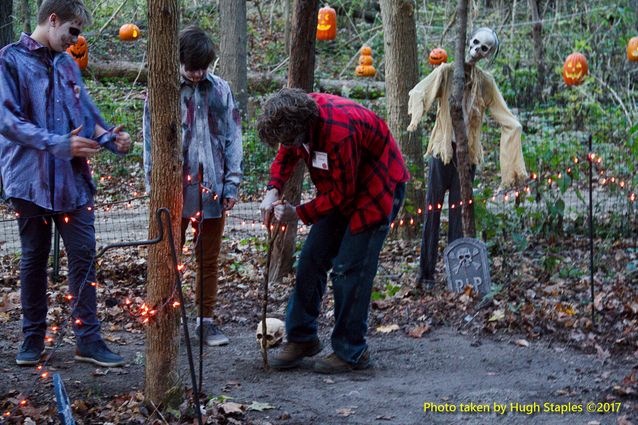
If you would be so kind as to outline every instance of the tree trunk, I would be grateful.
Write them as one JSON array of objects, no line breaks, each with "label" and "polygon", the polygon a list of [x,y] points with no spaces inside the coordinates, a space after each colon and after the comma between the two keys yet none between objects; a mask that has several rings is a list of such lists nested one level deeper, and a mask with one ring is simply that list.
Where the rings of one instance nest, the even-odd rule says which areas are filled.
[{"label": "tree trunk", "polygon": [[[313,90],[314,82],[315,48],[316,23],[319,6],[318,0],[295,0],[291,29],[290,63],[288,71],[288,87],[301,88],[309,92]],[[277,238],[274,244],[270,266],[270,282],[281,282],[283,276],[292,270],[293,260],[297,230],[297,221],[287,226],[285,232]],[[286,201],[294,205],[299,204],[301,197],[301,188],[305,169],[305,165],[301,160],[296,167],[291,177],[284,188],[283,197]]]},{"label": "tree trunk", "polygon": [[31,12],[30,7],[29,0],[21,0],[21,9],[23,24],[23,31],[26,33],[31,33]]},{"label": "tree trunk", "polygon": [[224,79],[228,81],[230,85],[241,112],[242,118],[246,119],[248,99],[247,80],[247,34],[246,1],[228,0],[221,0],[219,13],[220,19],[220,76]]},{"label": "tree trunk", "polygon": [[537,65],[537,84],[535,88],[535,94],[534,98],[542,102],[543,90],[545,83],[545,76],[546,72],[544,60],[544,49],[542,33],[543,27],[539,12],[537,0],[528,0],[532,19],[534,22],[532,29],[532,33],[534,48],[534,60]]},{"label": "tree trunk", "polygon": [[[423,150],[420,131],[410,132],[406,130],[410,121],[407,105],[410,91],[418,82],[417,44],[414,0],[380,0],[384,37],[385,73],[388,122],[390,130],[397,139],[412,178],[407,187],[404,211],[412,217],[416,216],[416,209],[424,205],[425,197],[423,186],[424,173]],[[418,236],[417,228],[413,226],[404,226],[402,233],[406,236],[412,238]]]},{"label": "tree trunk", "polygon": [[1,48],[13,42],[14,41],[13,26],[13,4],[12,0],[0,0],[0,48]]},{"label": "tree trunk", "polygon": [[284,33],[285,47],[286,51],[286,55],[289,55],[290,51],[291,24],[291,14],[292,16],[291,7],[291,0],[283,0],[285,9],[284,10],[285,28]]},{"label": "tree trunk", "polygon": [[457,167],[461,188],[461,199],[463,203],[462,217],[464,237],[475,237],[475,226],[473,212],[472,185],[470,169],[469,150],[463,110],[462,106],[465,83],[465,70],[467,66],[464,61],[467,32],[467,6],[468,0],[458,0],[457,13],[458,27],[453,78],[453,91],[450,103],[451,115],[456,144]]},{"label": "tree trunk", "polygon": [[[148,49],[149,71],[148,97],[151,124],[152,162],[149,232],[150,237],[156,236],[159,228],[154,216],[158,208],[167,207],[171,213],[171,223],[164,223],[171,226],[175,237],[175,248],[179,253],[180,241],[180,226],[182,210],[182,157],[180,125],[179,92],[178,26],[179,18],[178,0],[148,0]],[[176,395],[181,398],[181,385],[178,372],[179,322],[178,310],[164,307],[148,325],[146,335],[145,397],[157,406],[169,404],[170,399]],[[171,248],[166,237],[161,243],[150,246],[148,259],[147,305],[152,306],[162,306],[172,296],[177,272],[171,261]]]}]

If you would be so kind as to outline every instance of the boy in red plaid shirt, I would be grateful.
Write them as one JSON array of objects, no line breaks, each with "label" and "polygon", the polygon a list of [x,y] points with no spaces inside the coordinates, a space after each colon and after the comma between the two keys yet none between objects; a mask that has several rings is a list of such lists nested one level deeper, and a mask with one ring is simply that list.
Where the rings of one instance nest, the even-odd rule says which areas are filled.
[{"label": "boy in red plaid shirt", "polygon": [[[283,89],[267,100],[257,125],[261,140],[273,146],[281,145],[272,166],[268,191],[260,207],[267,225],[273,215],[276,222],[293,222],[299,219],[312,226],[301,252],[296,273],[296,285],[288,305],[286,321],[287,343],[271,360],[270,365],[277,370],[298,366],[304,357],[314,356],[322,349],[317,333],[317,318],[330,269],[335,299],[335,326],[331,338],[333,353],[315,362],[314,371],[321,373],[337,373],[369,368],[370,364],[366,340],[367,320],[373,280],[377,270],[379,254],[392,222],[396,216],[404,198],[405,184],[409,177],[400,151],[385,122],[371,111],[352,101],[333,95],[314,93],[308,94],[299,89]],[[296,206],[279,200],[283,187],[299,159],[305,162],[318,194],[312,201]]]}]

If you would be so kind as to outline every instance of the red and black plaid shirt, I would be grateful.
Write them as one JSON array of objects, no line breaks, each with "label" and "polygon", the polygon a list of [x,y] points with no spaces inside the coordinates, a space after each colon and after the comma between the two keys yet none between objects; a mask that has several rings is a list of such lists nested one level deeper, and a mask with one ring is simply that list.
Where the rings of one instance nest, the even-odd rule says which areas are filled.
[{"label": "red and black plaid shirt", "polygon": [[[358,103],[333,95],[313,93],[309,94],[318,104],[320,116],[315,128],[310,129],[308,147],[286,147],[281,145],[272,166],[269,185],[281,191],[299,159],[303,159],[308,167],[311,179],[316,187],[317,195],[312,201],[297,206],[296,210],[303,223],[310,224],[336,209],[350,218],[350,229],[355,234],[383,221],[391,213],[395,188],[398,183],[407,181],[409,176],[400,151],[385,122],[375,114]],[[313,158],[323,158],[323,153],[327,154],[327,170],[319,167],[326,162],[318,160],[313,167]]]}]

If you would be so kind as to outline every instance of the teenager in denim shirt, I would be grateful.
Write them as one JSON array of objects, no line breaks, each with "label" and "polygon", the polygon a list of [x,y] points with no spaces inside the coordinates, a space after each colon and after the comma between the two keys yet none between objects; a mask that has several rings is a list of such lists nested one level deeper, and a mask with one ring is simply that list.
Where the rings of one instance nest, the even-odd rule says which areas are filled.
[{"label": "teenager in denim shirt", "polygon": [[96,190],[87,160],[105,147],[117,153],[127,153],[131,144],[130,136],[120,126],[110,130],[86,91],[78,67],[65,50],[76,41],[83,28],[91,23],[91,14],[80,0],[45,0],[38,11],[38,25],[32,35],[23,33],[19,41],[0,50],[0,167],[4,188],[4,196],[10,200],[19,216],[18,221],[21,243],[20,275],[24,341],[16,358],[17,365],[36,365],[44,351],[47,309],[47,262],[50,250],[52,223],[56,224],[64,243],[68,259],[68,277],[69,291],[77,305],[73,313],[73,326],[76,337],[76,359],[106,367],[121,366],[124,359],[110,350],[100,337],[100,324],[97,318],[95,279],[95,239],[93,199]]},{"label": "teenager in denim shirt", "polygon": [[[200,292],[203,286],[203,302],[201,308],[203,326],[197,318],[196,335],[201,336],[208,347],[228,344],[229,340],[213,322],[213,311],[217,296],[218,282],[218,262],[224,227],[224,213],[234,208],[238,195],[238,189],[242,175],[241,164],[242,158],[241,118],[228,83],[206,70],[216,57],[211,38],[202,30],[191,25],[181,31],[179,36],[180,50],[180,99],[182,130],[183,165],[183,189],[182,244],[189,224],[198,231],[198,245],[195,249],[199,261],[200,245],[203,251],[203,271],[197,275],[196,292],[196,304],[200,303]],[[150,113],[147,102],[144,113],[144,163],[147,191],[150,191],[151,159]],[[203,164],[203,219],[200,227],[199,202],[199,163]],[[203,284],[199,279],[203,274]]]}]

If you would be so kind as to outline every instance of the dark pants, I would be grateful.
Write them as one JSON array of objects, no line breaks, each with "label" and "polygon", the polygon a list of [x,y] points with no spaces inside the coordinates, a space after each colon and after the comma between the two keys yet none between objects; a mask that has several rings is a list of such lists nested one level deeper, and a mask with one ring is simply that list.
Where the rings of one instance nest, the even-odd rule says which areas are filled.
[{"label": "dark pants", "polygon": [[[225,218],[223,214],[220,218],[212,218],[204,219],[201,226],[201,235],[199,235],[198,244],[195,248],[198,268],[200,263],[199,257],[200,253],[199,243],[202,245],[203,253],[203,269],[202,273],[197,272],[195,302],[199,307],[200,301],[200,292],[203,286],[203,303],[202,317],[210,318],[213,314],[213,310],[216,300],[218,289],[218,260],[220,252],[224,227]],[[185,240],[186,231],[190,222],[192,227],[197,230],[199,227],[199,222],[191,222],[191,220],[183,218],[181,226],[182,236],[182,247]],[[203,285],[201,283],[199,278],[203,275]]]},{"label": "dark pants", "polygon": [[355,364],[367,348],[366,338],[368,314],[373,282],[377,270],[379,254],[390,228],[390,223],[396,217],[404,198],[405,184],[399,184],[395,190],[393,210],[387,220],[362,232],[352,234],[349,227],[349,218],[334,212],[318,220],[311,228],[300,255],[297,268],[295,289],[289,301],[286,320],[286,328],[289,342],[306,342],[317,338],[317,320],[320,310],[321,301],[326,289],[328,272],[332,269],[331,275],[335,301],[334,305],[335,325],[331,338],[332,348],[339,357],[348,363]]},{"label": "dark pants", "polygon": [[[428,191],[426,197],[425,220],[421,248],[419,281],[434,281],[437,260],[441,211],[446,191],[449,191],[448,202],[449,217],[448,230],[448,243],[463,237],[462,220],[461,214],[462,210],[459,205],[461,198],[460,183],[455,158],[446,165],[438,158],[432,157],[430,160],[428,178]],[[475,176],[476,166],[471,165],[471,178],[473,182]]]},{"label": "dark pants", "polygon": [[[64,243],[68,260],[68,288],[74,298],[70,305],[77,305],[73,316],[74,322],[73,327],[78,343],[88,343],[100,339],[100,325],[96,313],[96,288],[89,283],[95,282],[95,241],[94,212],[86,206],[72,212],[55,214],[30,202],[13,198],[11,202],[19,216],[18,221],[22,252],[20,265],[21,298],[23,318],[23,333],[25,337],[34,335],[44,338],[46,332],[47,300],[47,265],[51,244],[52,223],[55,223]],[[74,319],[79,319],[82,324],[76,324]]]}]

